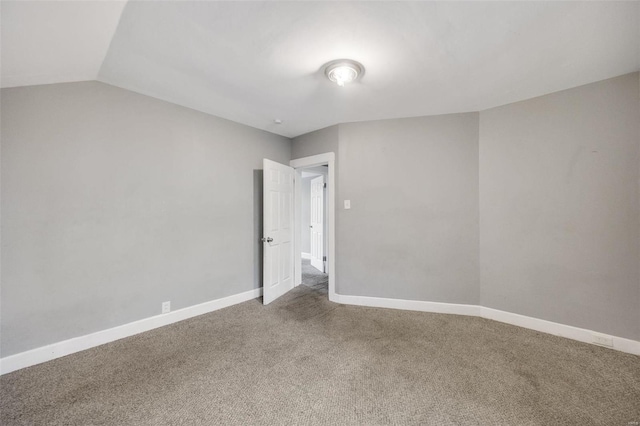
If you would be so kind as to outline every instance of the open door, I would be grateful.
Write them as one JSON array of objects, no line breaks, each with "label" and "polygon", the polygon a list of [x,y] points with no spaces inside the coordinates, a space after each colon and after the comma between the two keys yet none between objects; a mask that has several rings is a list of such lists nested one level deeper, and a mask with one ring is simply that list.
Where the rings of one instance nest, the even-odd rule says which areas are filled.
[{"label": "open door", "polygon": [[324,272],[324,213],[324,205],[323,201],[324,195],[324,176],[320,176],[311,180],[310,201],[310,245],[311,265],[320,271]]},{"label": "open door", "polygon": [[263,256],[263,303],[266,305],[286,293],[294,287],[294,246],[293,242],[294,234],[294,205],[293,201],[294,187],[294,169],[264,158],[263,163],[263,222],[264,234],[262,239],[264,247]]}]

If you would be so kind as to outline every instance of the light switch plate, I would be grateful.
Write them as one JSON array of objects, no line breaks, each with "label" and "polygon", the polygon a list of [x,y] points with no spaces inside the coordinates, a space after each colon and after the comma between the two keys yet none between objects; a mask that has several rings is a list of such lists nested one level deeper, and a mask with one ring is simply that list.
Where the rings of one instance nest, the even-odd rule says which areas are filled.
[{"label": "light switch plate", "polygon": [[346,209],[350,209],[351,207],[350,200],[344,200],[344,208]]}]

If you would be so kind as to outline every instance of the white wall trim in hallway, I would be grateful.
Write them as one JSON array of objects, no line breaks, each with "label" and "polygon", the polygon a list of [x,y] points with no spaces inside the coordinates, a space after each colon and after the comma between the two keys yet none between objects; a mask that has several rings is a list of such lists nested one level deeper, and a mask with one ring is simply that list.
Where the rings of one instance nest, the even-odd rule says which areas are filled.
[{"label": "white wall trim in hallway", "polygon": [[410,300],[344,295],[336,294],[335,302],[350,305],[396,309],[426,312],[448,314],[475,316],[497,321],[537,331],[562,337],[586,343],[593,344],[593,336],[597,336],[611,342],[613,346],[597,345],[640,356],[640,341],[614,336],[590,330],[531,317],[476,305],[457,304]]},{"label": "white wall trim in hallway", "polygon": [[311,257],[310,253],[301,252],[301,258],[304,259],[311,259]]},{"label": "white wall trim in hallway", "polygon": [[23,352],[0,359],[0,374],[4,374],[78,352],[167,325],[257,298],[262,295],[262,287],[241,293],[218,299],[155,316],[136,321],[119,326],[37,348]]}]

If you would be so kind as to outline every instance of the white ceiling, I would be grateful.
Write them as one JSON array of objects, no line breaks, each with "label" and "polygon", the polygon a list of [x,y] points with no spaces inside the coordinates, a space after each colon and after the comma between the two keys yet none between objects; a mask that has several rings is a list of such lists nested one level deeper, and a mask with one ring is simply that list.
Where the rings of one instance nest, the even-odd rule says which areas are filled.
[{"label": "white ceiling", "polygon": [[121,14],[126,2],[120,1],[78,2],[56,1],[5,1],[0,2],[1,24],[1,68],[0,79],[2,87],[8,87],[88,80],[95,80],[105,57],[110,43],[116,30]]},{"label": "white ceiling", "polygon": [[[122,12],[119,2],[2,2],[2,87],[94,79],[290,137],[341,122],[476,111],[640,70],[640,2],[212,2],[170,2],[130,1]],[[327,82],[322,73],[322,64],[338,58],[354,58],[367,68],[362,80],[342,88]]]},{"label": "white ceiling", "polygon": [[328,170],[326,166],[318,166],[314,167],[310,167],[302,170],[301,175],[302,173],[302,178],[315,177],[322,175],[326,175],[328,172]]}]

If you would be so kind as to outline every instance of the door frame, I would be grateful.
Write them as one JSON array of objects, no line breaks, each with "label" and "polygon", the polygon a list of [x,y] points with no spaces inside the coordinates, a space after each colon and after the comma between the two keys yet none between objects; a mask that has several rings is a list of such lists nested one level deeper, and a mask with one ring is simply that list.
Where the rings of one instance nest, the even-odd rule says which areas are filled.
[{"label": "door frame", "polygon": [[336,301],[335,257],[335,153],[329,152],[307,157],[291,160],[289,165],[294,168],[295,173],[294,186],[295,213],[294,262],[294,286],[300,285],[302,280],[301,271],[301,175],[301,169],[317,166],[328,165],[327,186],[327,224],[328,230],[324,231],[327,232],[327,269],[329,277],[328,284],[328,296],[330,301]]}]

